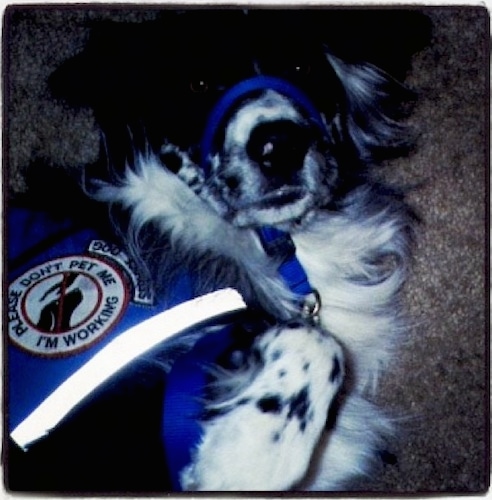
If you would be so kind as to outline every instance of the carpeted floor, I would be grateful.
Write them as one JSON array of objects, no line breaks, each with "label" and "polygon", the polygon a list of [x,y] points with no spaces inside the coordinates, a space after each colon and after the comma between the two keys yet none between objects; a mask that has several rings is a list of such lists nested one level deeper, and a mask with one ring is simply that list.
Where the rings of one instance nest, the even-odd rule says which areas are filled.
[{"label": "carpeted floor", "polygon": [[[393,162],[381,171],[391,183],[420,186],[410,192],[409,201],[421,217],[422,223],[418,230],[413,272],[406,289],[406,297],[413,326],[400,354],[382,383],[379,399],[401,418],[402,434],[400,441],[392,445],[396,460],[386,466],[383,476],[363,485],[365,490],[397,492],[484,492],[489,485],[488,340],[488,208],[489,30],[488,12],[484,8],[464,7],[434,7],[425,9],[433,25],[431,44],[416,55],[407,81],[422,97],[412,120],[420,131],[418,149],[410,157]],[[91,10],[21,8],[9,17],[4,32],[4,132],[4,166],[10,191],[23,191],[25,167],[33,161],[74,168],[94,160],[98,151],[98,135],[90,112],[70,110],[51,99],[46,86],[46,78],[63,60],[79,51],[88,37],[87,22],[94,18],[135,19],[153,18],[154,12],[140,9],[130,12],[102,6]]]}]

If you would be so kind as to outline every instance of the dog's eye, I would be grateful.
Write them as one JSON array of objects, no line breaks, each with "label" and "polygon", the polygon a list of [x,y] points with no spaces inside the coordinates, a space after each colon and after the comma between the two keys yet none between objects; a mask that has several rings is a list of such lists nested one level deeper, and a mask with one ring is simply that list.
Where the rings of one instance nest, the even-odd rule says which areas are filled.
[{"label": "dog's eye", "polygon": [[190,80],[189,87],[190,85],[190,90],[195,93],[206,93],[209,87],[208,82],[203,78],[201,78],[197,77],[199,78],[194,78]]},{"label": "dog's eye", "polygon": [[302,76],[307,76],[310,72],[311,69],[310,64],[304,61],[300,61],[293,64],[292,70],[295,75]]}]

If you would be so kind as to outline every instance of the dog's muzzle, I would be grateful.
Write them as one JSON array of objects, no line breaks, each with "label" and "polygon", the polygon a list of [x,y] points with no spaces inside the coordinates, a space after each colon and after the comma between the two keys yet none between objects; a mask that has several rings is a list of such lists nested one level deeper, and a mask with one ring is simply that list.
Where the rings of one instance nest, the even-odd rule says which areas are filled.
[{"label": "dog's muzzle", "polygon": [[[210,172],[211,159],[215,152],[215,141],[218,133],[226,117],[238,102],[261,90],[272,90],[290,99],[306,117],[310,124],[320,131],[322,135],[326,135],[326,126],[322,116],[314,105],[304,92],[297,87],[282,79],[268,76],[257,76],[238,83],[222,96],[210,113],[201,143],[201,166],[206,177]],[[279,175],[296,169],[301,162],[309,144],[307,135],[300,125],[287,120],[262,123],[254,129],[248,141],[247,150],[249,157],[253,160],[263,169]]]}]

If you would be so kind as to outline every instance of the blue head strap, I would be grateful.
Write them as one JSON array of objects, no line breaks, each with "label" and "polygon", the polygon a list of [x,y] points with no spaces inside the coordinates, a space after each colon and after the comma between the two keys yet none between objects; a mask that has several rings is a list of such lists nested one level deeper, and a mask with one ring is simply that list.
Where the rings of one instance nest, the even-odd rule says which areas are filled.
[{"label": "blue head strap", "polygon": [[234,104],[252,92],[270,89],[292,99],[301,110],[308,116],[311,121],[319,127],[323,132],[326,128],[322,117],[318,110],[304,92],[294,85],[287,81],[280,78],[269,76],[257,76],[242,81],[229,89],[220,99],[210,113],[203,136],[201,144],[201,166],[205,174],[208,175],[210,157],[213,153],[213,143],[217,130],[228,112]]}]

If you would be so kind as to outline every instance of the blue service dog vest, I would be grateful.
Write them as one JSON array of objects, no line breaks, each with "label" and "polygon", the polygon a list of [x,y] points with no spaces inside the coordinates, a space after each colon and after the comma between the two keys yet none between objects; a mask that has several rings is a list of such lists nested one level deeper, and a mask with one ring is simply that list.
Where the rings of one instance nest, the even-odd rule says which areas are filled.
[{"label": "blue service dog vest", "polygon": [[[155,296],[149,284],[142,280],[128,256],[115,245],[107,242],[93,229],[79,226],[69,219],[54,220],[44,213],[12,207],[9,211],[8,232],[8,266],[9,276],[8,299],[8,427],[10,432],[28,417],[53,391],[122,333],[163,311],[193,298],[189,279],[186,275],[166,300]],[[227,325],[199,341],[192,350],[179,358],[166,380],[166,389],[162,395],[163,415],[161,438],[165,452],[172,489],[180,490],[179,472],[189,463],[193,446],[199,441],[201,430],[199,420],[202,410],[199,399],[206,381],[203,365],[213,361],[229,346],[231,326]]]}]

